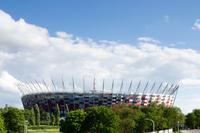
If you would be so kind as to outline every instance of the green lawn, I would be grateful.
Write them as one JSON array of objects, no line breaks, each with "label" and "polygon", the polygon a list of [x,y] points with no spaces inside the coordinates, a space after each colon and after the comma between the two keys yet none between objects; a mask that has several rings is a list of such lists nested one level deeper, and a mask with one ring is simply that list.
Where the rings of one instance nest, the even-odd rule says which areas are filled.
[{"label": "green lawn", "polygon": [[42,126],[38,128],[37,126],[36,128],[30,127],[28,129],[28,133],[60,133],[59,130],[59,128],[57,127],[46,126]]}]

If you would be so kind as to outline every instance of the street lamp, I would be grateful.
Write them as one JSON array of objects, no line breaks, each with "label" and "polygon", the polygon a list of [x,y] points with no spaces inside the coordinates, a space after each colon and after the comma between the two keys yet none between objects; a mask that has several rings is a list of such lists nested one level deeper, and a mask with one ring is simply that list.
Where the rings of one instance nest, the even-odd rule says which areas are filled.
[{"label": "street lamp", "polygon": [[148,118],[145,118],[145,120],[150,121],[152,122],[153,128],[153,133],[155,130],[155,124],[153,120]]}]

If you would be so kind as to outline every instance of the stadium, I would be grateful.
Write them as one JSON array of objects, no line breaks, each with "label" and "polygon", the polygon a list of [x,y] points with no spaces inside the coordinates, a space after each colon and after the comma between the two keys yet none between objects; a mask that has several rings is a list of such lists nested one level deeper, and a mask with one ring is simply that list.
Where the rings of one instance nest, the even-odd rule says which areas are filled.
[{"label": "stadium", "polygon": [[76,84],[72,78],[72,91],[67,91],[65,84],[63,80],[61,80],[61,90],[58,90],[53,80],[51,80],[51,83],[47,85],[47,84],[44,80],[41,82],[36,81],[27,83],[22,83],[18,84],[18,88],[22,95],[21,99],[25,109],[29,109],[37,104],[41,108],[47,112],[54,112],[57,104],[59,105],[60,109],[61,116],[65,116],[65,112],[77,109],[84,109],[88,107],[95,106],[111,106],[117,104],[126,104],[129,106],[133,105],[138,106],[147,106],[154,102],[158,104],[162,104],[167,107],[172,107],[174,103],[178,91],[179,85],[175,84],[171,84],[164,82],[156,84],[156,82],[152,83],[147,82],[143,83],[140,81],[134,85],[132,81],[127,85],[129,86],[124,86],[124,81],[122,80],[119,85],[120,86],[115,87],[114,79],[111,83],[110,91],[105,91],[105,86],[103,80],[101,90],[96,90],[96,83],[94,78],[92,87],[93,89],[87,92],[85,88],[85,83],[83,80],[82,92],[77,90],[76,89]]}]

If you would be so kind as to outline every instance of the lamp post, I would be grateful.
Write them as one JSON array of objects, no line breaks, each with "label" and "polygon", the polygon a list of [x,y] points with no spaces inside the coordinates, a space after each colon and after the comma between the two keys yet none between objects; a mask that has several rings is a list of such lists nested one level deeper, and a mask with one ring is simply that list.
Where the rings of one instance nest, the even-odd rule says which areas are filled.
[{"label": "lamp post", "polygon": [[155,130],[155,124],[153,120],[148,118],[147,118],[144,120],[151,121],[152,122],[153,128],[153,133]]}]

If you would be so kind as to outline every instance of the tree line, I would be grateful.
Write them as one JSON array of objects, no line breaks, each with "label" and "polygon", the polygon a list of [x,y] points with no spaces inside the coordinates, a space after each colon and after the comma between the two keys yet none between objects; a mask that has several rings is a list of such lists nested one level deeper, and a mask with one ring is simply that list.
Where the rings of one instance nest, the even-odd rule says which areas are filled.
[{"label": "tree line", "polygon": [[186,124],[188,128],[193,129],[199,129],[200,127],[200,109],[194,109],[192,112],[187,114],[186,117],[185,126]]},{"label": "tree line", "polygon": [[78,133],[117,133],[115,132],[122,133],[141,133],[145,132],[152,131],[152,124],[151,122],[147,120],[147,118],[153,120],[155,123],[155,128],[157,131],[160,130],[172,128],[177,131],[177,126],[178,120],[181,125],[183,125],[184,124],[185,118],[183,114],[179,108],[175,107],[171,108],[167,108],[163,105],[160,105],[152,104],[148,107],[143,107],[129,106],[122,104],[120,105],[115,105],[111,107],[98,106],[96,107],[91,107],[85,110],[77,110],[69,112],[65,120],[61,122],[61,131],[65,133],[71,133],[69,132]]},{"label": "tree line", "polygon": [[59,126],[60,120],[60,112],[58,104],[56,105],[56,109],[54,113],[45,112],[44,110],[40,109],[38,105],[36,104],[35,106],[30,109],[20,109],[12,107],[8,107],[2,108],[0,110],[0,133],[24,133],[24,131],[25,125],[35,127],[40,127],[40,125],[44,125]]},{"label": "tree line", "polygon": [[47,112],[42,109],[36,104],[35,106],[30,109],[25,109],[24,112],[25,119],[28,121],[29,125],[34,126],[46,125],[59,126],[60,120],[60,111],[59,106],[57,103],[56,106],[55,112],[49,113],[51,112]]},{"label": "tree line", "polygon": [[68,112],[66,118],[60,118],[60,110],[58,105],[56,105],[55,112],[53,113],[46,112],[37,105],[29,109],[20,109],[12,107],[6,107],[0,109],[0,133],[20,133],[24,132],[24,125],[27,120],[29,127],[40,127],[40,125],[47,125],[60,127],[60,131],[64,133],[116,133],[114,132],[123,133],[139,133],[152,131],[152,123],[148,119],[154,120],[155,124],[155,129],[158,130],[173,128],[175,132],[177,129],[177,123],[179,122],[180,126],[183,126],[192,129],[196,129],[200,127],[200,109],[196,109],[184,116],[179,107],[174,107],[168,108],[163,105],[158,105],[154,103],[147,107],[128,106],[124,104],[114,105],[111,107],[100,106],[90,107],[84,110],[80,109]]}]

